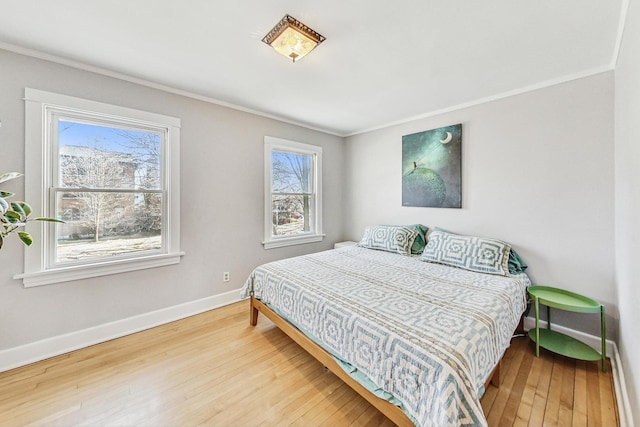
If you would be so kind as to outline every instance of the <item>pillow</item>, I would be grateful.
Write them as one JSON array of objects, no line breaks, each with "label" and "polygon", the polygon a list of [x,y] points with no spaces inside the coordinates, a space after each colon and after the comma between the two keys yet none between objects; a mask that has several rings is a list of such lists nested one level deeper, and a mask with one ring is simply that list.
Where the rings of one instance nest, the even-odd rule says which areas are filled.
[{"label": "pillow", "polygon": [[430,234],[428,243],[420,259],[424,261],[439,263],[478,272],[505,276],[509,274],[508,263],[511,246],[507,243],[495,239],[453,234],[440,230],[435,230]]},{"label": "pillow", "polygon": [[411,248],[411,254],[421,254],[426,246],[426,235],[429,229],[428,227],[421,224],[415,224],[411,225],[407,225],[406,227],[417,231],[417,235]]},{"label": "pillow", "polygon": [[405,225],[404,227],[417,231],[417,234],[412,246],[411,247],[411,254],[421,254],[426,246],[426,235],[429,229],[428,227],[421,224],[415,224],[411,225]]},{"label": "pillow", "polygon": [[[508,265],[509,273],[513,275],[517,274],[524,273],[528,266],[518,253],[511,247],[509,254]],[[438,227],[436,227],[436,230],[446,232],[452,234],[456,234],[448,230]]]},{"label": "pillow", "polygon": [[508,264],[509,272],[512,274],[516,274],[523,273],[528,266],[525,262],[513,248],[511,248],[509,256]]},{"label": "pillow", "polygon": [[416,230],[403,226],[394,226],[381,225],[377,226],[369,226],[365,228],[364,236],[357,246],[373,249],[399,253],[405,255],[411,255],[411,248],[418,233]]}]

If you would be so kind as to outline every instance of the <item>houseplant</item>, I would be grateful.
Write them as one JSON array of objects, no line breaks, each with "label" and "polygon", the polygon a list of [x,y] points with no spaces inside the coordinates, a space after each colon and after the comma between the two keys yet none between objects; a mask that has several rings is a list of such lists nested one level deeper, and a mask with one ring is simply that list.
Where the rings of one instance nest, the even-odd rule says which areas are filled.
[{"label": "houseplant", "polygon": [[[4,239],[12,233],[16,232],[21,241],[28,246],[32,244],[33,240],[29,233],[19,229],[25,226],[27,222],[31,220],[57,222],[63,222],[63,221],[51,218],[42,217],[30,218],[32,211],[31,205],[23,201],[7,201],[7,199],[12,197],[16,194],[9,192],[0,190],[0,248],[2,250]],[[0,184],[5,182],[22,176],[22,174],[15,172],[0,174]]]}]

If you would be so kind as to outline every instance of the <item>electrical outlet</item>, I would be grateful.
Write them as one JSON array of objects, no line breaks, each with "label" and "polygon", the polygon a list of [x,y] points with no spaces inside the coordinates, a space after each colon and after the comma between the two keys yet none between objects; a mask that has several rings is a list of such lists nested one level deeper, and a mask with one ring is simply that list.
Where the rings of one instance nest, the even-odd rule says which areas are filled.
[{"label": "electrical outlet", "polygon": [[230,279],[230,273],[228,272],[224,272],[223,275],[223,280],[224,282],[228,282]]}]

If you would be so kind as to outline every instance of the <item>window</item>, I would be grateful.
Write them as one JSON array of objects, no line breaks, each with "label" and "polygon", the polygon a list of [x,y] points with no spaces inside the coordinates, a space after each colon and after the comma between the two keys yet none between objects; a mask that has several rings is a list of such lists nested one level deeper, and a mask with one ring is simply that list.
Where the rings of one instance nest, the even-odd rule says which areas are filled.
[{"label": "window", "polygon": [[32,202],[35,213],[64,220],[64,224],[29,222],[35,243],[40,249],[26,250],[25,272],[15,278],[22,278],[25,286],[34,286],[178,263],[182,254],[179,249],[179,119],[141,111],[25,88],[26,112],[26,198]]},{"label": "window", "polygon": [[321,241],[324,236],[322,232],[322,176],[322,148],[310,145],[266,136],[265,141],[265,228],[264,245],[266,249],[291,245]]}]

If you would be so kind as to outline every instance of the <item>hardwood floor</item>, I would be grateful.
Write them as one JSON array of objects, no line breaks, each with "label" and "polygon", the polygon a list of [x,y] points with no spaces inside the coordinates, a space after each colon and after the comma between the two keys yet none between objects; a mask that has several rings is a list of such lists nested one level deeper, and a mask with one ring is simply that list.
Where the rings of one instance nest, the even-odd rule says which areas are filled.
[{"label": "hardwood floor", "polygon": [[[286,336],[262,315],[255,329],[249,325],[248,302],[239,303],[9,371],[0,374],[0,426],[35,425],[164,425],[268,426],[285,425],[314,426],[392,426],[391,422]],[[614,426],[619,424],[611,373],[602,373],[595,362],[578,362],[541,351],[541,358],[536,358],[528,338],[515,338],[503,361],[501,388],[490,386],[481,401],[490,426],[550,425],[567,426]]]}]

